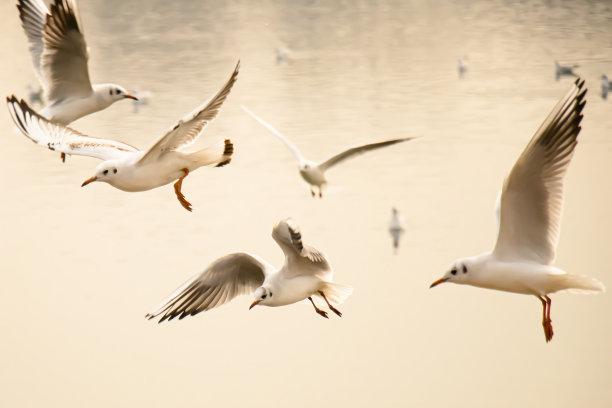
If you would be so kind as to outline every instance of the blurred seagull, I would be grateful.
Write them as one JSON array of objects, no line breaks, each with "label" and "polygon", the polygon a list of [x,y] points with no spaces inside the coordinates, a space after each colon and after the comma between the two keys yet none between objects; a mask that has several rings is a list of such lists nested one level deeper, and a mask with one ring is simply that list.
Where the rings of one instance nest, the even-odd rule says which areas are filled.
[{"label": "blurred seagull", "polygon": [[594,278],[580,275],[573,275],[553,266],[559,234],[563,197],[563,179],[574,152],[583,116],[582,111],[586,103],[584,99],[587,89],[582,89],[585,82],[578,79],[567,94],[552,111],[533,137],[504,181],[500,203],[500,216],[497,242],[493,251],[457,260],[443,277],[432,283],[430,287],[447,282],[536,296],[543,304],[543,325],[546,342],[550,341],[554,335],[550,317],[551,300],[547,295],[559,291],[573,289],[580,293],[592,293],[605,290],[603,284]]},{"label": "blurred seagull", "polygon": [[394,253],[396,253],[399,246],[399,241],[401,236],[405,230],[403,223],[403,218],[394,206],[392,209],[392,215],[391,219],[389,223],[389,232],[392,236],[393,242]]},{"label": "blurred seagull", "polygon": [[379,148],[414,139],[413,137],[395,139],[353,147],[346,150],[324,161],[319,163],[306,159],[296,147],[284,136],[269,124],[245,107],[246,106],[240,105],[246,112],[275,135],[282,140],[293,153],[299,162],[299,172],[303,179],[311,185],[310,193],[314,197],[316,196],[313,186],[318,188],[319,197],[322,197],[322,189],[327,183],[324,173],[330,168],[354,156]]},{"label": "blurred seagull", "polygon": [[243,252],[226,255],[216,260],[203,272],[187,281],[145,317],[151,319],[161,316],[159,323],[167,319],[171,320],[178,316],[180,319],[223,305],[239,295],[254,293],[254,297],[249,309],[257,305],[268,306],[284,306],[307,299],[311,302],[316,312],[327,319],[328,313],[318,308],[311,297],[321,297],[331,310],[339,316],[343,314],[331,303],[340,304],[353,292],[352,287],[332,282],[333,272],[324,254],[317,250],[302,243],[301,233],[291,219],[286,219],[277,223],[272,230],[272,236],[285,254],[285,264],[278,270],[258,256]]},{"label": "blurred seagull", "polygon": [[194,143],[206,125],[216,117],[237,78],[240,62],[238,62],[230,78],[224,86],[216,95],[179,121],[146,151],[140,151],[134,147],[121,142],[90,137],[62,125],[49,121],[29,108],[25,101],[18,101],[15,95],[7,98],[9,110],[15,123],[22,133],[36,143],[51,150],[71,154],[89,156],[104,160],[96,169],[95,174],[84,182],[83,186],[95,181],[106,182],[123,191],[144,191],[164,185],[178,179],[174,185],[175,192],[179,201],[184,208],[191,211],[191,205],[181,192],[182,182],[188,174],[202,166],[213,165],[219,167],[229,163],[233,152],[233,146],[230,140],[226,138],[223,152],[219,153],[213,147],[194,152],[183,149]]},{"label": "blurred seagull", "polygon": [[458,73],[460,78],[463,78],[468,69],[468,67],[467,58],[459,58],[457,68],[458,66]]},{"label": "blurred seagull", "polygon": [[610,83],[606,74],[603,74],[601,78],[601,87],[602,97],[603,99],[607,99],[608,93],[612,88],[612,83]]},{"label": "blurred seagull", "polygon": [[555,61],[555,77],[557,81],[558,81],[561,76],[571,76],[578,77],[578,75],[574,72],[574,68],[578,68],[580,66],[576,64],[574,65],[568,65],[566,66],[560,65],[558,61]]},{"label": "blurred seagull", "polygon": [[[89,55],[75,3],[71,0],[55,0],[48,10],[42,0],[18,0],[17,6],[22,25],[28,39],[30,51],[35,73],[44,91],[44,95],[47,105],[40,112],[41,116],[51,121],[64,125],[89,114],[106,108],[114,102],[128,98],[137,99],[120,86],[115,84],[91,84],[88,71],[88,61]],[[62,152],[62,161],[66,157]]]}]

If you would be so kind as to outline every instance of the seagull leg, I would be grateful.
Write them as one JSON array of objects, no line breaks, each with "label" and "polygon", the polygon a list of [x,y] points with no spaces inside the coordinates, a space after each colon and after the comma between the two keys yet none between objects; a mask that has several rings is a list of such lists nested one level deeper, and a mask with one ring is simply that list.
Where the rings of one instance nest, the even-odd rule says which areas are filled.
[{"label": "seagull leg", "polygon": [[60,155],[60,157],[62,161],[62,163],[65,163],[66,156],[64,152],[61,152]]},{"label": "seagull leg", "polygon": [[186,210],[191,211],[192,211],[191,204],[185,198],[181,191],[182,183],[183,179],[189,174],[189,170],[187,168],[183,168],[182,170],[185,174],[181,177],[179,179],[174,185],[174,189],[178,199],[180,203]]},{"label": "seagull leg", "polygon": [[322,187],[319,187],[319,198],[322,198]]},{"label": "seagull leg", "polygon": [[543,296],[538,296],[538,297],[542,303],[543,307],[543,319],[542,323],[544,330],[545,334],[546,342],[548,342],[552,339],[553,335],[553,330],[550,318],[550,313],[551,299],[547,296],[541,297]]},{"label": "seagull leg", "polygon": [[317,292],[322,296],[325,301],[330,309],[331,310],[337,315],[340,317],[342,317],[342,313],[333,306],[330,304],[325,295],[322,291]]},{"label": "seagull leg", "polygon": [[316,312],[320,315],[326,318],[328,318],[327,312],[324,311],[318,308],[315,304],[312,298],[309,296],[308,298],[311,302],[313,306],[314,307]]},{"label": "seagull leg", "polygon": [[310,189],[310,190],[312,197],[315,197],[315,192],[312,186]]}]

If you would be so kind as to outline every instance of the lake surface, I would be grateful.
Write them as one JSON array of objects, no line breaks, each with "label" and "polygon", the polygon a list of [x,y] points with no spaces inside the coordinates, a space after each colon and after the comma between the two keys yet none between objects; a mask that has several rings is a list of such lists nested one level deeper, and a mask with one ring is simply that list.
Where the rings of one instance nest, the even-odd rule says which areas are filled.
[{"label": "lake surface", "polygon": [[[74,155],[65,162],[14,132],[10,116],[1,108],[2,240],[0,303],[1,406],[125,407],[210,406],[370,407],[421,406],[435,407],[610,406],[612,398],[612,299],[607,293],[595,296],[553,295],[552,319],[556,337],[546,345],[541,325],[541,303],[535,298],[454,285],[427,289],[456,258],[489,250],[495,241],[494,202],[503,179],[536,129],[573,81],[569,77],[554,80],[554,61],[577,64],[589,88],[580,142],[566,178],[564,214],[556,266],[573,273],[591,275],[612,287],[612,272],[609,266],[612,195],[612,100],[601,99],[599,77],[612,74],[612,3],[605,1],[431,1],[244,1],[200,2],[149,0],[79,0],[79,8],[91,55],[90,72],[93,82],[113,82],[153,93],[150,102],[136,113],[128,100],[73,123],[72,127],[92,136],[117,139],[145,149],[179,119],[218,91],[241,59],[240,77],[218,117],[195,145],[203,147],[231,137],[236,151],[231,164],[221,169],[203,168],[186,177],[182,190],[195,208],[190,214],[178,204],[171,185],[142,193],[125,193],[100,182],[81,188],[99,161]],[[269,234],[275,222],[290,215],[301,228],[304,241],[329,255],[336,281],[354,286],[355,292],[340,308],[345,316],[320,319],[307,301],[285,307],[248,309],[251,297],[241,297],[218,309],[191,318],[158,325],[143,316],[183,282],[221,255],[234,251],[250,251],[281,267],[283,256]],[[396,137],[421,136],[416,140],[364,155],[328,172],[330,184],[323,199],[312,199],[289,150],[239,108],[244,104],[288,136],[309,159],[322,160],[349,146]],[[36,83],[14,1],[1,2],[0,48],[4,61],[0,76],[1,95],[26,96],[27,83]],[[407,230],[394,256],[387,227],[393,205],[405,216]],[[275,49],[281,46],[291,50],[290,60],[277,64]],[[457,58],[466,57],[470,66],[463,79],[458,78]]]}]

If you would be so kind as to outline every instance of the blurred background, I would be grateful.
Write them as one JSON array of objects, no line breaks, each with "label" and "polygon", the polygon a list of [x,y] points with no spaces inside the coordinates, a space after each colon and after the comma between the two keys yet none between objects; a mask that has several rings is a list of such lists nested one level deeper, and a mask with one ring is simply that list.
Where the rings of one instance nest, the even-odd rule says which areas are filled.
[{"label": "blurred background", "polygon": [[[223,168],[203,168],[187,177],[182,190],[195,209],[189,213],[178,204],[171,185],[141,193],[125,193],[101,182],[80,188],[99,162],[93,158],[71,156],[65,161],[16,133],[7,111],[0,108],[1,199],[0,372],[0,405],[10,407],[324,406],[514,407],[518,406],[607,407],[612,403],[612,298],[608,296],[552,295],[553,342],[546,344],[541,324],[541,305],[537,298],[447,284],[430,291],[428,287],[456,258],[488,251],[495,243],[494,203],[504,177],[541,122],[574,80],[570,77],[555,78],[555,61],[577,67],[589,88],[580,142],[566,178],[564,215],[556,265],[569,272],[592,275],[612,287],[609,264],[612,196],[610,188],[612,101],[601,98],[600,76],[612,73],[612,4],[608,1],[252,1],[77,0],[90,55],[89,67],[92,83],[114,82],[147,95],[148,103],[135,107],[127,100],[70,124],[90,136],[117,139],[144,149],[225,83],[239,57],[242,63],[239,79],[215,122],[206,128],[196,148],[231,138],[237,148],[231,164]],[[248,308],[251,297],[241,297],[217,310],[159,325],[143,316],[183,282],[221,255],[234,251],[251,251],[280,267],[284,256],[270,236],[273,223],[289,215],[301,226],[304,242],[326,252],[335,270],[335,281],[353,285],[356,292],[340,307],[345,316],[322,319],[307,301],[280,308]],[[309,159],[322,160],[349,146],[397,137],[422,136],[416,140],[364,155],[331,170],[324,199],[312,199],[289,149],[241,110],[243,103],[290,138]],[[37,85],[14,0],[0,2],[1,94],[27,97],[28,84]],[[388,227],[393,205],[404,216],[406,229],[395,256]],[[468,66],[460,78],[459,58]]]}]

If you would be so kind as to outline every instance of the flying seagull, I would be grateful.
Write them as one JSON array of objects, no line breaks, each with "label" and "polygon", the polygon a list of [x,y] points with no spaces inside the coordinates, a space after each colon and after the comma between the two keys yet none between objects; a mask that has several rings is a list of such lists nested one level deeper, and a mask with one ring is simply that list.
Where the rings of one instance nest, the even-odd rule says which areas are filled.
[{"label": "flying seagull", "polygon": [[299,163],[299,172],[303,179],[311,186],[310,191],[312,196],[316,197],[315,190],[312,188],[317,186],[319,197],[322,197],[322,189],[327,183],[325,176],[325,172],[330,168],[354,156],[376,149],[402,142],[415,139],[412,137],[393,139],[381,142],[374,143],[353,147],[333,156],[325,161],[319,163],[306,159],[291,141],[290,141],[278,131],[243,105],[240,106],[252,117],[284,142],[289,149],[293,152]]},{"label": "flying seagull", "polygon": [[272,236],[285,254],[284,265],[278,270],[258,256],[244,252],[232,253],[217,259],[201,273],[188,280],[157,307],[145,316],[149,319],[160,317],[159,323],[176,318],[180,319],[223,305],[237,296],[252,293],[254,297],[249,309],[258,305],[265,306],[284,306],[307,299],[311,302],[316,312],[323,317],[328,318],[327,312],[317,307],[312,297],[321,298],[336,315],[343,315],[332,303],[339,305],[352,293],[352,287],[332,282],[333,271],[324,254],[316,249],[303,243],[300,231],[290,218],[279,222],[273,227]]},{"label": "flying seagull", "polygon": [[[55,0],[48,9],[42,0],[18,0],[17,6],[22,25],[27,37],[35,73],[44,91],[44,99],[47,104],[39,113],[43,117],[53,122],[66,125],[82,117],[106,108],[115,102],[126,98],[138,99],[116,84],[91,84],[88,69],[89,54],[75,3],[71,0]],[[65,161],[65,153],[60,155]]]},{"label": "flying seagull", "polygon": [[208,101],[180,120],[146,151],[140,151],[136,148],[121,142],[90,137],[70,128],[46,119],[31,109],[24,100],[18,101],[14,95],[7,98],[8,107],[14,121],[20,131],[34,142],[51,150],[69,154],[89,156],[104,160],[97,168],[94,175],[85,181],[82,186],[95,181],[106,182],[121,190],[130,192],[147,190],[161,186],[177,180],[174,185],[175,192],[179,201],[184,208],[191,211],[191,205],[181,192],[182,182],[188,174],[202,166],[213,165],[219,167],[229,163],[233,152],[233,146],[230,140],[226,138],[222,152],[210,147],[199,151],[187,151],[183,149],[194,143],[206,125],[216,117],[237,78],[240,62],[238,62],[230,78],[221,90]]},{"label": "flying seagull", "polygon": [[584,81],[578,80],[552,111],[533,137],[504,181],[500,198],[498,238],[493,251],[456,260],[443,277],[432,283],[430,287],[448,282],[535,296],[541,301],[543,308],[543,325],[546,342],[553,338],[553,330],[550,317],[551,300],[548,295],[557,291],[568,290],[585,293],[604,291],[604,285],[592,277],[569,274],[553,265],[559,235],[563,197],[563,179],[576,147],[585,100]]}]

